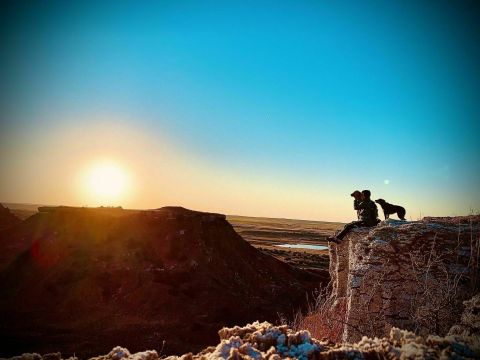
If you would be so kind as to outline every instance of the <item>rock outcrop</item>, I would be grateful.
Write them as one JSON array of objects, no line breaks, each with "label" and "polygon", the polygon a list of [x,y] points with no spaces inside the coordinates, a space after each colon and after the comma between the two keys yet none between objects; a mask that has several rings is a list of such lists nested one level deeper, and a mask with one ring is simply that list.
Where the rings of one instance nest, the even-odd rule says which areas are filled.
[{"label": "rock outcrop", "polygon": [[[454,335],[444,337],[432,336],[422,337],[408,331],[392,328],[386,338],[372,338],[364,337],[357,343],[344,343],[336,344],[325,340],[321,341],[311,337],[310,333],[305,330],[295,332],[286,326],[275,326],[267,322],[255,322],[242,327],[224,328],[219,331],[220,342],[215,346],[208,347],[195,355],[191,353],[179,356],[160,357],[158,352],[150,350],[132,354],[125,348],[117,346],[106,355],[92,358],[91,360],[225,360],[263,360],[298,359],[302,360],[313,359],[390,359],[474,359],[480,357],[480,341],[478,337],[469,337]],[[42,357],[37,354],[23,354],[10,360],[61,360],[61,353],[47,354]]]},{"label": "rock outcrop", "polygon": [[448,335],[476,336],[480,338],[480,294],[479,294],[468,300],[463,302],[465,308],[462,314],[460,323],[453,326],[449,331]]},{"label": "rock outcrop", "polygon": [[418,334],[430,334],[445,335],[460,316],[463,301],[473,296],[479,290],[480,216],[469,216],[452,218],[425,218],[421,221],[407,222],[388,220],[383,222],[373,229],[356,229],[349,233],[340,244],[330,246],[330,272],[332,283],[334,306],[344,310],[343,325],[343,341],[359,341],[364,334],[381,337],[388,335],[393,327],[411,330]]},{"label": "rock outcrop", "polygon": [[22,221],[16,216],[6,207],[1,204],[0,205],[0,230],[8,228],[12,226],[16,225]]},{"label": "rock outcrop", "polygon": [[16,245],[9,250],[10,260],[4,259],[3,269],[0,273],[0,335],[2,342],[0,356],[9,356],[25,351],[74,353],[82,358],[106,352],[119,343],[135,351],[147,348],[160,349],[164,340],[163,354],[180,354],[187,351],[197,351],[217,341],[217,332],[221,327],[261,320],[276,321],[280,312],[288,316],[306,300],[306,292],[313,291],[322,280],[317,276],[295,268],[257,250],[237,234],[223,215],[191,211],[183,208],[169,207],[148,211],[138,211],[109,208],[94,209],[61,207],[57,208],[46,208],[16,226],[0,232],[0,246]]}]

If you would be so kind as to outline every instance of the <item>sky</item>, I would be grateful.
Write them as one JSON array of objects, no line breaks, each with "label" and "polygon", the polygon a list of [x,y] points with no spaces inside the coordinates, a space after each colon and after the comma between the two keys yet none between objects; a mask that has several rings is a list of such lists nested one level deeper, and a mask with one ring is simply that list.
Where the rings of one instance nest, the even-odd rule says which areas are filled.
[{"label": "sky", "polygon": [[[428,215],[460,215],[480,212],[480,6],[474,1],[87,1],[11,1],[1,2],[0,21],[0,201],[7,202],[89,206],[120,205],[130,208],[153,208],[170,205],[229,214],[335,221],[348,221],[355,218],[350,192],[370,188],[373,197],[406,207],[408,220]],[[85,175],[100,162],[114,163],[124,173],[125,191],[108,202],[86,186]]]}]

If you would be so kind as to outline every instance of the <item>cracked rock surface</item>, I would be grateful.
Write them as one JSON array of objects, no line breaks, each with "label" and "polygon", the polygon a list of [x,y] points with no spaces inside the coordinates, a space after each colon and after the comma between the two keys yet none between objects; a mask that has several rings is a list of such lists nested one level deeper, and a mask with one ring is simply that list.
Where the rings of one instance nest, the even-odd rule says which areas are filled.
[{"label": "cracked rock surface", "polygon": [[462,302],[478,293],[479,285],[480,215],[448,218],[425,218],[421,221],[410,222],[391,220],[384,221],[374,228],[355,229],[349,233],[341,243],[337,245],[332,243],[330,247],[330,274],[332,279],[333,293],[337,303],[342,303],[346,309],[346,324],[343,331],[343,341],[359,341],[364,333],[380,337],[388,335],[393,327],[412,330],[423,335],[433,333],[444,336],[453,324],[457,323],[463,308]]}]

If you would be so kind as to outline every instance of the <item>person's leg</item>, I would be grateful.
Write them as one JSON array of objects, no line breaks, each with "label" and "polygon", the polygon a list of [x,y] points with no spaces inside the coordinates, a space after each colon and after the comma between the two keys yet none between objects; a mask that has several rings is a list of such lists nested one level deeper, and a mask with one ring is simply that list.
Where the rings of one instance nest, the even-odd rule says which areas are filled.
[{"label": "person's leg", "polygon": [[352,229],[359,226],[362,226],[363,222],[364,221],[353,221],[353,222],[346,224],[342,230],[335,236],[336,239],[341,240],[342,240],[347,233]]}]

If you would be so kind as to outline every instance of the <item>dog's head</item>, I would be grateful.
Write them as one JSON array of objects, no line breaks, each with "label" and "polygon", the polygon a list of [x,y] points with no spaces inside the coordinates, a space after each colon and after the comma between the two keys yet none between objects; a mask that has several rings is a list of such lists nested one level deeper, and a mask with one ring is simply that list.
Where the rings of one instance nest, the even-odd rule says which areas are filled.
[{"label": "dog's head", "polygon": [[387,202],[383,199],[378,199],[376,200],[375,201],[375,202],[381,205],[385,204]]},{"label": "dog's head", "polygon": [[363,194],[359,191],[358,190],[354,191],[351,195],[353,197],[357,200],[363,200]]}]

